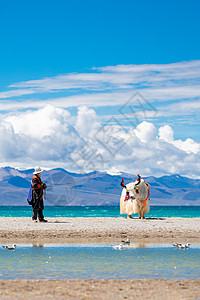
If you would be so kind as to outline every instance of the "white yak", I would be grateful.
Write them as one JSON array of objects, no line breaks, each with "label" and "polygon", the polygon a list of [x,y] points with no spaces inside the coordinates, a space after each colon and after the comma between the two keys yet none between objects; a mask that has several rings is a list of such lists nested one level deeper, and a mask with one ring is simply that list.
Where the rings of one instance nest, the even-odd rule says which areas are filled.
[{"label": "white yak", "polygon": [[128,184],[125,186],[122,179],[122,184],[120,185],[124,186],[124,187],[121,194],[120,203],[120,214],[127,214],[128,217],[131,218],[131,215],[134,214],[138,213],[139,214],[139,218],[145,218],[145,214],[149,212],[150,208],[149,203],[149,186],[138,174],[138,177],[136,181]]}]

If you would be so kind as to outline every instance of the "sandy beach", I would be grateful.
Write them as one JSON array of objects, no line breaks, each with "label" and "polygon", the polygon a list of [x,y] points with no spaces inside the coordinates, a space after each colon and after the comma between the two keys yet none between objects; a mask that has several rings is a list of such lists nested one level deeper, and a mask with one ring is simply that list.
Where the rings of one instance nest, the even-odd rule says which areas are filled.
[{"label": "sandy beach", "polygon": [[[121,218],[48,218],[48,223],[36,223],[32,222],[31,218],[21,218],[1,217],[0,220],[1,227],[0,232],[0,244],[9,243],[63,243],[120,242],[122,238],[129,237],[132,243],[138,243],[138,246],[143,246],[147,243],[166,243],[181,242],[200,243],[200,218],[194,218],[189,219],[179,218],[148,218],[144,220],[140,220],[137,218],[130,219],[119,217]],[[0,280],[0,299],[7,299],[84,299],[166,299],[173,299],[177,300],[182,299],[200,299],[200,280],[113,280],[92,280],[94,279],[82,280],[77,279],[74,280]]]},{"label": "sandy beach", "polygon": [[37,300],[44,299],[56,299],[93,300],[91,299],[100,300],[107,299],[111,300],[122,299],[140,299],[145,300],[149,299],[158,300],[200,300],[200,280],[196,280],[190,281],[186,280],[182,281],[172,280],[95,280],[92,279],[88,280],[52,280],[48,281],[44,280],[24,280],[0,281],[0,300],[17,299],[23,299],[21,300],[33,299]]},{"label": "sandy beach", "polygon": [[43,243],[88,242],[99,242],[103,241],[108,242],[119,242],[122,238],[129,237],[132,242],[144,241],[145,242],[157,242],[161,243],[172,242],[200,242],[200,218],[148,218],[141,220],[137,218],[129,219],[120,217],[118,218],[84,218],[80,217],[74,218],[48,218],[48,223],[34,223],[30,218],[26,217],[22,218],[0,217],[0,222],[1,226],[0,231],[0,242],[18,243],[38,241],[43,241]]}]

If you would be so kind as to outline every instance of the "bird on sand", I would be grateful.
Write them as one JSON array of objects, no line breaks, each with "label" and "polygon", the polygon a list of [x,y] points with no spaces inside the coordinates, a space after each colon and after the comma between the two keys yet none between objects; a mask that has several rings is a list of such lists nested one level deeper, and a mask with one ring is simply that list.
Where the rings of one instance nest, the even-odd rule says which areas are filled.
[{"label": "bird on sand", "polygon": [[174,246],[178,249],[188,249],[190,247],[190,243],[183,244],[179,243],[176,243],[172,245]]},{"label": "bird on sand", "polygon": [[128,237],[127,240],[122,240],[122,242],[121,240],[122,244],[126,245],[130,245],[130,239]]},{"label": "bird on sand", "polygon": [[118,250],[122,250],[123,248],[122,244],[118,244],[120,245],[111,245],[113,249]]},{"label": "bird on sand", "polygon": [[14,244],[12,245],[2,245],[2,247],[8,250],[15,250],[16,249],[16,245]]}]

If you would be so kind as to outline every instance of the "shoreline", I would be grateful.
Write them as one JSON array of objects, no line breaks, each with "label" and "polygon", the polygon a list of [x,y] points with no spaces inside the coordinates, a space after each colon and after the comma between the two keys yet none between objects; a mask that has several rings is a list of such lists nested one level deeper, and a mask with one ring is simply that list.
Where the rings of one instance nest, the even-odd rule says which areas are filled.
[{"label": "shoreline", "polygon": [[[119,243],[123,238],[130,237],[132,246],[145,247],[145,243],[161,243],[159,244],[178,242],[200,243],[200,218],[148,218],[141,220],[137,218],[129,219],[121,217],[117,218],[104,217],[86,218],[81,217],[73,218],[48,218],[48,223],[33,223],[30,217],[0,217],[0,243],[32,244],[35,248],[45,244],[82,243]],[[108,299],[112,300],[121,299],[162,299],[165,294],[165,299],[182,300],[197,300],[200,296],[200,280],[177,280],[155,279],[133,279],[121,280],[107,279],[109,280],[83,279],[49,280],[26,280],[22,279],[12,280],[1,280],[0,276],[0,297],[2,300],[15,299],[32,299],[36,300],[45,299],[60,299],[99,300]]]},{"label": "shoreline", "polygon": [[106,217],[85,218],[83,217],[70,218],[64,217],[52,218],[48,218],[48,223],[36,223],[32,221],[30,217],[0,217],[0,222],[1,226],[0,233],[0,243],[10,242],[19,243],[40,242],[41,240],[45,243],[62,243],[107,242],[120,242],[122,238],[130,237],[131,241],[140,242],[166,243],[177,242],[187,242],[200,243],[200,218],[147,218],[143,220],[136,218],[129,219],[121,217],[116,218]]}]

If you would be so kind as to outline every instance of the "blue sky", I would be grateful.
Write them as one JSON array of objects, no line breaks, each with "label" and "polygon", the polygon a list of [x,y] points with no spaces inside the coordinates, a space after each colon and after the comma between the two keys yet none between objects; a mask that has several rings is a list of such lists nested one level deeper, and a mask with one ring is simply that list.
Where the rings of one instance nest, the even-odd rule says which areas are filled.
[{"label": "blue sky", "polygon": [[[46,133],[45,139],[49,138],[48,133],[52,135],[58,123],[60,132],[66,135],[66,127],[70,124],[82,140],[93,145],[92,140],[101,126],[121,126],[121,134],[124,130],[129,134],[132,129],[134,138],[143,143],[148,142],[139,133],[138,125],[143,122],[151,125],[143,126],[139,130],[149,132],[153,139],[165,140],[169,151],[178,159],[189,161],[187,166],[171,167],[167,168],[166,173],[178,172],[190,176],[189,163],[197,161],[199,157],[200,138],[199,134],[200,64],[199,15],[200,5],[199,1],[73,1],[1,1],[0,6],[0,98],[1,144],[0,153],[1,165],[7,164],[28,167],[37,162],[35,156],[20,147],[20,142],[27,142],[24,136],[27,118],[38,118],[42,115],[44,124],[53,118],[56,125],[52,128],[41,125]],[[55,145],[55,153],[49,154],[49,158],[40,159],[44,167],[56,165],[72,169],[72,165],[63,163],[71,157],[70,150],[62,151],[70,146],[64,142],[60,146],[51,140]],[[164,167],[158,167],[166,162],[162,151],[154,157],[161,156],[156,170],[150,166],[145,169],[145,174],[155,173],[159,175],[164,173]],[[124,169],[126,164],[120,164],[116,155],[116,160],[98,169]],[[13,153],[8,136],[18,144],[18,153]],[[29,137],[35,144],[34,124],[29,129]],[[129,115],[122,114],[121,108],[127,103],[126,114],[130,108]],[[73,149],[79,149],[78,143],[72,138]],[[151,150],[149,156],[154,166]],[[130,159],[134,157],[134,153],[130,152]],[[84,133],[93,129],[88,136]],[[196,176],[200,176],[198,167]],[[25,158],[22,163],[22,152]],[[153,125],[157,131],[154,136],[154,130]]]},{"label": "blue sky", "polygon": [[199,59],[200,48],[199,35],[199,15],[200,5],[199,1],[168,1],[164,3],[160,1],[75,1],[37,1],[9,1],[1,1],[0,5],[1,51],[0,63],[1,67],[1,90],[7,84],[24,80],[37,79],[48,76],[71,72],[83,72],[93,67],[123,64],[139,64],[166,63],[193,60]]}]

